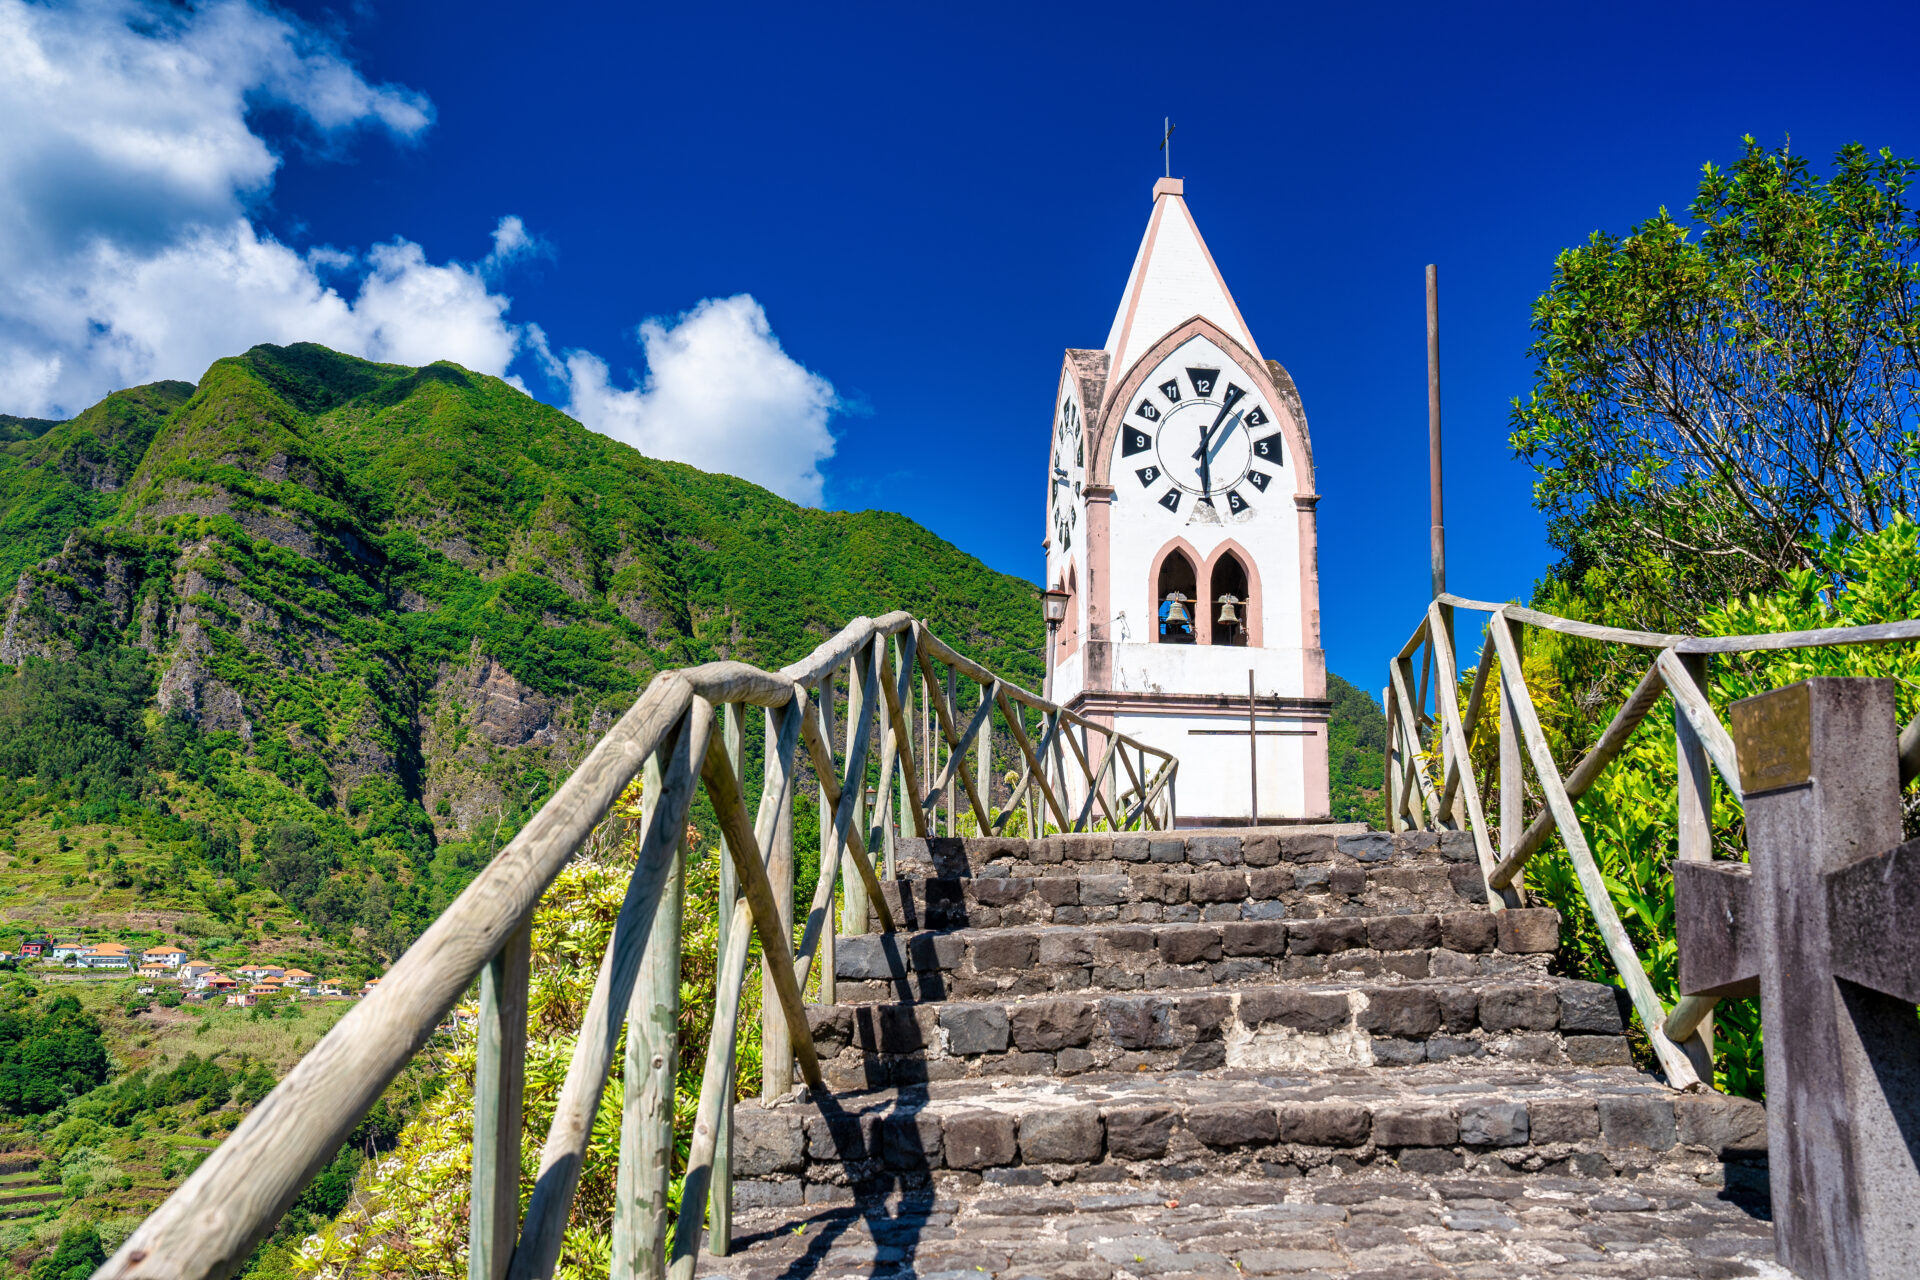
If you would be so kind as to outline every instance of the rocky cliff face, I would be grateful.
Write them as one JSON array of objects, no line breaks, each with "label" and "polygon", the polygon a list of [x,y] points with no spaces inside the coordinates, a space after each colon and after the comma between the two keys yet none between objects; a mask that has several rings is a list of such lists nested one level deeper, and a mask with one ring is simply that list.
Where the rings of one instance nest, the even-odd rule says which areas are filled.
[{"label": "rocky cliff face", "polygon": [[992,572],[900,517],[803,510],[743,482],[641,457],[498,381],[445,364],[415,370],[302,347],[262,348],[215,364],[195,388],[173,383],[121,392],[77,419],[0,446],[0,577],[7,585],[0,663],[103,645],[136,645],[157,660],[157,710],[216,734],[325,808],[357,817],[368,781],[395,783],[444,841],[546,794],[657,668],[729,655],[770,664],[789,661],[856,614],[911,607],[996,666],[1036,681],[1040,629],[1031,586]]}]

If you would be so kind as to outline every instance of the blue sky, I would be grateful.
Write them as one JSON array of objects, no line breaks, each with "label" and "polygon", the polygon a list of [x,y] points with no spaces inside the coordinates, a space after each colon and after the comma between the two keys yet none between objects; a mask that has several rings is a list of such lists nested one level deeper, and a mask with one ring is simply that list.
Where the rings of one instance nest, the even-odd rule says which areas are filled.
[{"label": "blue sky", "polygon": [[[1101,344],[1147,216],[1162,116],[1177,121],[1172,167],[1259,344],[1298,380],[1314,440],[1320,492],[1323,632],[1331,669],[1371,687],[1427,593],[1422,264],[1441,266],[1452,585],[1487,598],[1524,595],[1549,562],[1525,467],[1506,448],[1508,400],[1527,389],[1528,309],[1560,247],[1689,201],[1702,162],[1732,159],[1745,132],[1824,159],[1850,139],[1920,155],[1920,81],[1909,60],[1920,25],[1911,6],[964,6],[370,5],[271,12],[227,2],[161,35],[196,47],[214,71],[155,88],[130,110],[222,124],[225,149],[205,174],[179,160],[134,159],[90,142],[102,174],[47,162],[0,204],[0,235],[22,243],[79,200],[141,278],[217,259],[251,299],[262,295],[246,264],[305,274],[257,308],[192,296],[202,327],[88,276],[107,321],[0,307],[0,410],[56,412],[123,376],[198,377],[206,353],[307,335],[415,361],[442,331],[408,319],[428,304],[468,363],[496,362],[543,398],[597,413],[668,450],[675,422],[704,423],[705,447],[751,456],[796,450],[784,488],[838,507],[899,509],[1006,572],[1038,575],[1049,410],[1062,347]],[[0,16],[86,66],[89,39],[110,52],[139,6],[99,1],[58,10],[0,0]],[[727,413],[770,422],[768,437],[722,438]],[[103,271],[75,248],[60,270]],[[47,137],[80,127],[48,111]]]}]

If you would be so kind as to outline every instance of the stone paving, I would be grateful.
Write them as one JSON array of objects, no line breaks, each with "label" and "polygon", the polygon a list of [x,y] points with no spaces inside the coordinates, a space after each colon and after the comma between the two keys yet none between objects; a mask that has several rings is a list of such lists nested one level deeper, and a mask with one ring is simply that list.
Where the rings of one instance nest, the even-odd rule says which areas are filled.
[{"label": "stone paving", "polygon": [[901,840],[888,893],[902,932],[841,938],[834,1001],[809,1010],[826,1089],[735,1108],[735,1248],[727,1259],[701,1254],[700,1274],[750,1280],[826,1277],[1077,1280],[1263,1276],[1480,1277],[1787,1277],[1772,1261],[1763,1107],[1707,1091],[1680,1094],[1633,1065],[1619,993],[1554,971],[1559,919],[1550,909],[1490,911],[1469,836],[1348,830],[998,840]]},{"label": "stone paving", "polygon": [[1727,1187],[1660,1170],[1626,1178],[1456,1173],[1422,1176],[1391,1167],[1348,1171],[1329,1165],[1308,1176],[1249,1179],[1213,1174],[1036,1187],[995,1185],[977,1177],[840,1205],[743,1213],[737,1220],[734,1256],[702,1259],[701,1274],[752,1280],[914,1276],[922,1280],[1055,1280],[1114,1280],[1187,1277],[1369,1277],[1375,1280],[1520,1280],[1524,1277],[1718,1278],[1744,1276],[1791,1278],[1773,1262],[1764,1177],[1744,1168]]}]

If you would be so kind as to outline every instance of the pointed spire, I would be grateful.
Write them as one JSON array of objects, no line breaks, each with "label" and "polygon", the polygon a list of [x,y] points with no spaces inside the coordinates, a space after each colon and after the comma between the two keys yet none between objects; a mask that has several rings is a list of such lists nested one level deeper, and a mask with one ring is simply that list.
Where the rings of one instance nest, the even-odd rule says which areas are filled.
[{"label": "pointed spire", "polygon": [[1154,184],[1152,213],[1105,346],[1116,379],[1165,334],[1195,315],[1203,316],[1238,341],[1258,360],[1261,356],[1185,202],[1183,179],[1163,177]]}]

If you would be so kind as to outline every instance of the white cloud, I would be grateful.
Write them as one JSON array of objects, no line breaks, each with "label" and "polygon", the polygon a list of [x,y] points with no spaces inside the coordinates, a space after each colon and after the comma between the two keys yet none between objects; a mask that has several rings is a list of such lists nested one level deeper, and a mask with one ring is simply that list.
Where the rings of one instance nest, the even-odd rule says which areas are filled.
[{"label": "white cloud", "polygon": [[758,300],[745,294],[723,299],[707,299],[677,318],[647,320],[638,328],[647,366],[646,379],[635,389],[614,387],[606,363],[592,352],[572,351],[557,359],[545,353],[545,338],[535,329],[528,337],[545,356],[550,374],[567,385],[571,401],[567,411],[589,428],[634,446],[645,454],[739,476],[796,501],[818,506],[823,493],[819,464],[834,454],[834,440],[827,423],[838,402],[832,384],[785,354]]},{"label": "white cloud", "polygon": [[[360,257],[325,246],[300,253],[256,228],[249,206],[269,190],[280,160],[247,123],[251,103],[285,107],[324,145],[360,128],[412,140],[431,123],[431,105],[410,89],[367,83],[330,40],[276,11],[241,0],[224,0],[194,9],[134,0],[82,0],[66,6],[0,1],[0,209],[0,411],[52,417],[73,413],[113,388],[161,378],[197,379],[211,361],[261,342],[316,341],[377,359],[419,364],[446,357],[487,373],[503,373],[521,338],[488,280],[509,262],[541,248],[517,217],[499,221],[491,254],[479,264],[430,263],[421,247],[401,239]],[[327,280],[335,275],[355,291],[351,301]]]},{"label": "white cloud", "polygon": [[600,357],[578,350],[554,359],[538,326],[508,323],[509,299],[494,289],[510,264],[552,252],[516,215],[501,218],[480,261],[433,263],[420,245],[399,238],[360,254],[325,245],[299,250],[261,230],[252,211],[269,192],[281,160],[247,120],[251,106],[280,106],[323,148],[361,130],[413,141],[432,124],[432,104],[408,88],[368,83],[332,41],[262,0],[216,0],[194,8],[152,0],[78,0],[62,5],[0,0],[0,334],[0,412],[67,417],[114,389],[163,378],[197,380],[212,361],[263,343],[312,341],[374,359],[414,365],[445,359],[502,377],[519,352],[530,349],[571,399],[570,411],[587,426],[658,456],[744,477],[800,502],[820,503],[820,464],[835,451],[827,420],[839,406],[832,385],[785,354],[758,302],[748,295],[703,301],[684,315],[639,326],[648,373],[637,388],[617,388]]}]

